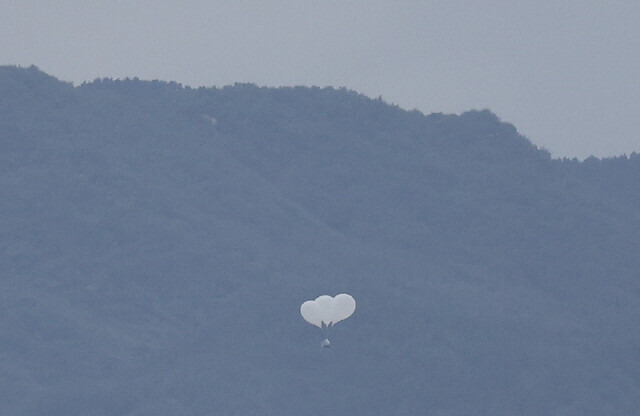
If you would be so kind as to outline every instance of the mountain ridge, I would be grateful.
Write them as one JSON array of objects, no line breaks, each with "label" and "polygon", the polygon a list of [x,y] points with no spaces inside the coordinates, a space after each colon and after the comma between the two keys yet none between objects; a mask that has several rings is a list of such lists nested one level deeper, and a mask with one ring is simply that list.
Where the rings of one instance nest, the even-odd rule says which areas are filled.
[{"label": "mountain ridge", "polygon": [[[274,89],[245,84],[219,88],[190,88],[159,81],[103,79],[73,87],[37,70],[2,67],[0,71],[0,234],[1,350],[0,411],[10,414],[252,414],[258,412],[289,414],[550,414],[631,414],[639,407],[640,383],[635,372],[640,344],[639,313],[640,156],[583,160],[553,159],[488,110],[449,115],[409,112],[345,89],[292,87]],[[299,317],[299,304],[320,294],[351,293],[359,303],[355,315],[333,328],[331,351],[320,350],[321,335]]]}]

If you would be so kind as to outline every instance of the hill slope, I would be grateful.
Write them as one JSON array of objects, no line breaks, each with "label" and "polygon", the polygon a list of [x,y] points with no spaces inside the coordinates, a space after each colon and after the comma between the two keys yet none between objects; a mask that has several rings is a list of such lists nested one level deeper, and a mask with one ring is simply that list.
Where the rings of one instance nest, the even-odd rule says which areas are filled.
[{"label": "hill slope", "polygon": [[[345,90],[310,88],[263,88],[241,84],[220,89],[188,89],[174,83],[103,79],[74,88],[33,68],[1,67],[0,72],[0,316],[0,413],[28,415],[113,415],[307,414],[570,415],[632,414],[640,405],[640,280],[640,157],[555,161],[487,110],[456,115],[411,113]],[[357,314],[332,329],[332,350],[320,350],[320,332],[302,321],[298,313],[300,303],[319,294],[349,292],[358,300]]]}]

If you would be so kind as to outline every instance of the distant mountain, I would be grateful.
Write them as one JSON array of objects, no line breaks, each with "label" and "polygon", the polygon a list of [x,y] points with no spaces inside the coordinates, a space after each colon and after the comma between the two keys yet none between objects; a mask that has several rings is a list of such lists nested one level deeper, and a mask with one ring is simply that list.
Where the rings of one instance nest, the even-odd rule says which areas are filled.
[{"label": "distant mountain", "polygon": [[[408,111],[342,88],[261,88],[250,84],[194,89],[159,81],[103,79],[77,86],[61,82],[37,69],[0,66],[0,414],[13,415],[493,415],[635,415],[640,402],[640,155],[582,161],[553,159],[488,110],[449,115]],[[321,294],[351,293],[359,303],[355,315],[331,329],[332,349],[320,349],[321,333],[299,316],[299,304]]]}]

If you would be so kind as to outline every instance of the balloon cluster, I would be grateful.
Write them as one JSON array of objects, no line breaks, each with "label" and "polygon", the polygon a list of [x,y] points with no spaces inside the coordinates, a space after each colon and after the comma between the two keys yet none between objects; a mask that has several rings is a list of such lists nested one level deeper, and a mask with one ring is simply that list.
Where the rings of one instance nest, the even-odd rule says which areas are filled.
[{"label": "balloon cluster", "polygon": [[[310,300],[303,303],[300,308],[301,315],[307,322],[320,328],[328,328],[337,323],[349,317],[354,313],[356,306],[355,299],[350,295],[343,293],[333,297],[326,295],[319,296],[314,300]],[[322,347],[330,347],[330,343],[327,337],[322,342]]]},{"label": "balloon cluster", "polygon": [[307,301],[302,304],[300,310],[302,317],[311,324],[322,328],[324,326],[328,327],[349,317],[354,313],[356,306],[355,299],[350,295],[343,293],[333,297],[326,295],[319,296],[314,300]]}]

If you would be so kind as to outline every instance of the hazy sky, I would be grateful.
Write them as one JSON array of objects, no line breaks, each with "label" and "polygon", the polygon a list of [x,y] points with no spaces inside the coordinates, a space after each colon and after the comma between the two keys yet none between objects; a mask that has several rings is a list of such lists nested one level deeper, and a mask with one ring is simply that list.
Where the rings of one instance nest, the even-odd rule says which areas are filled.
[{"label": "hazy sky", "polygon": [[64,0],[56,1],[0,0],[0,64],[34,65],[59,79],[76,83],[101,77],[173,80],[189,86],[220,86],[245,81],[270,86],[291,85],[344,86],[372,97],[382,96],[386,101],[425,112],[459,113],[471,109],[492,109],[501,119],[512,123],[535,144],[551,151],[553,155],[583,158],[590,155],[607,156],[640,151],[640,1],[515,1],[411,1],[308,1],[300,0],[282,1],[104,1]]}]

